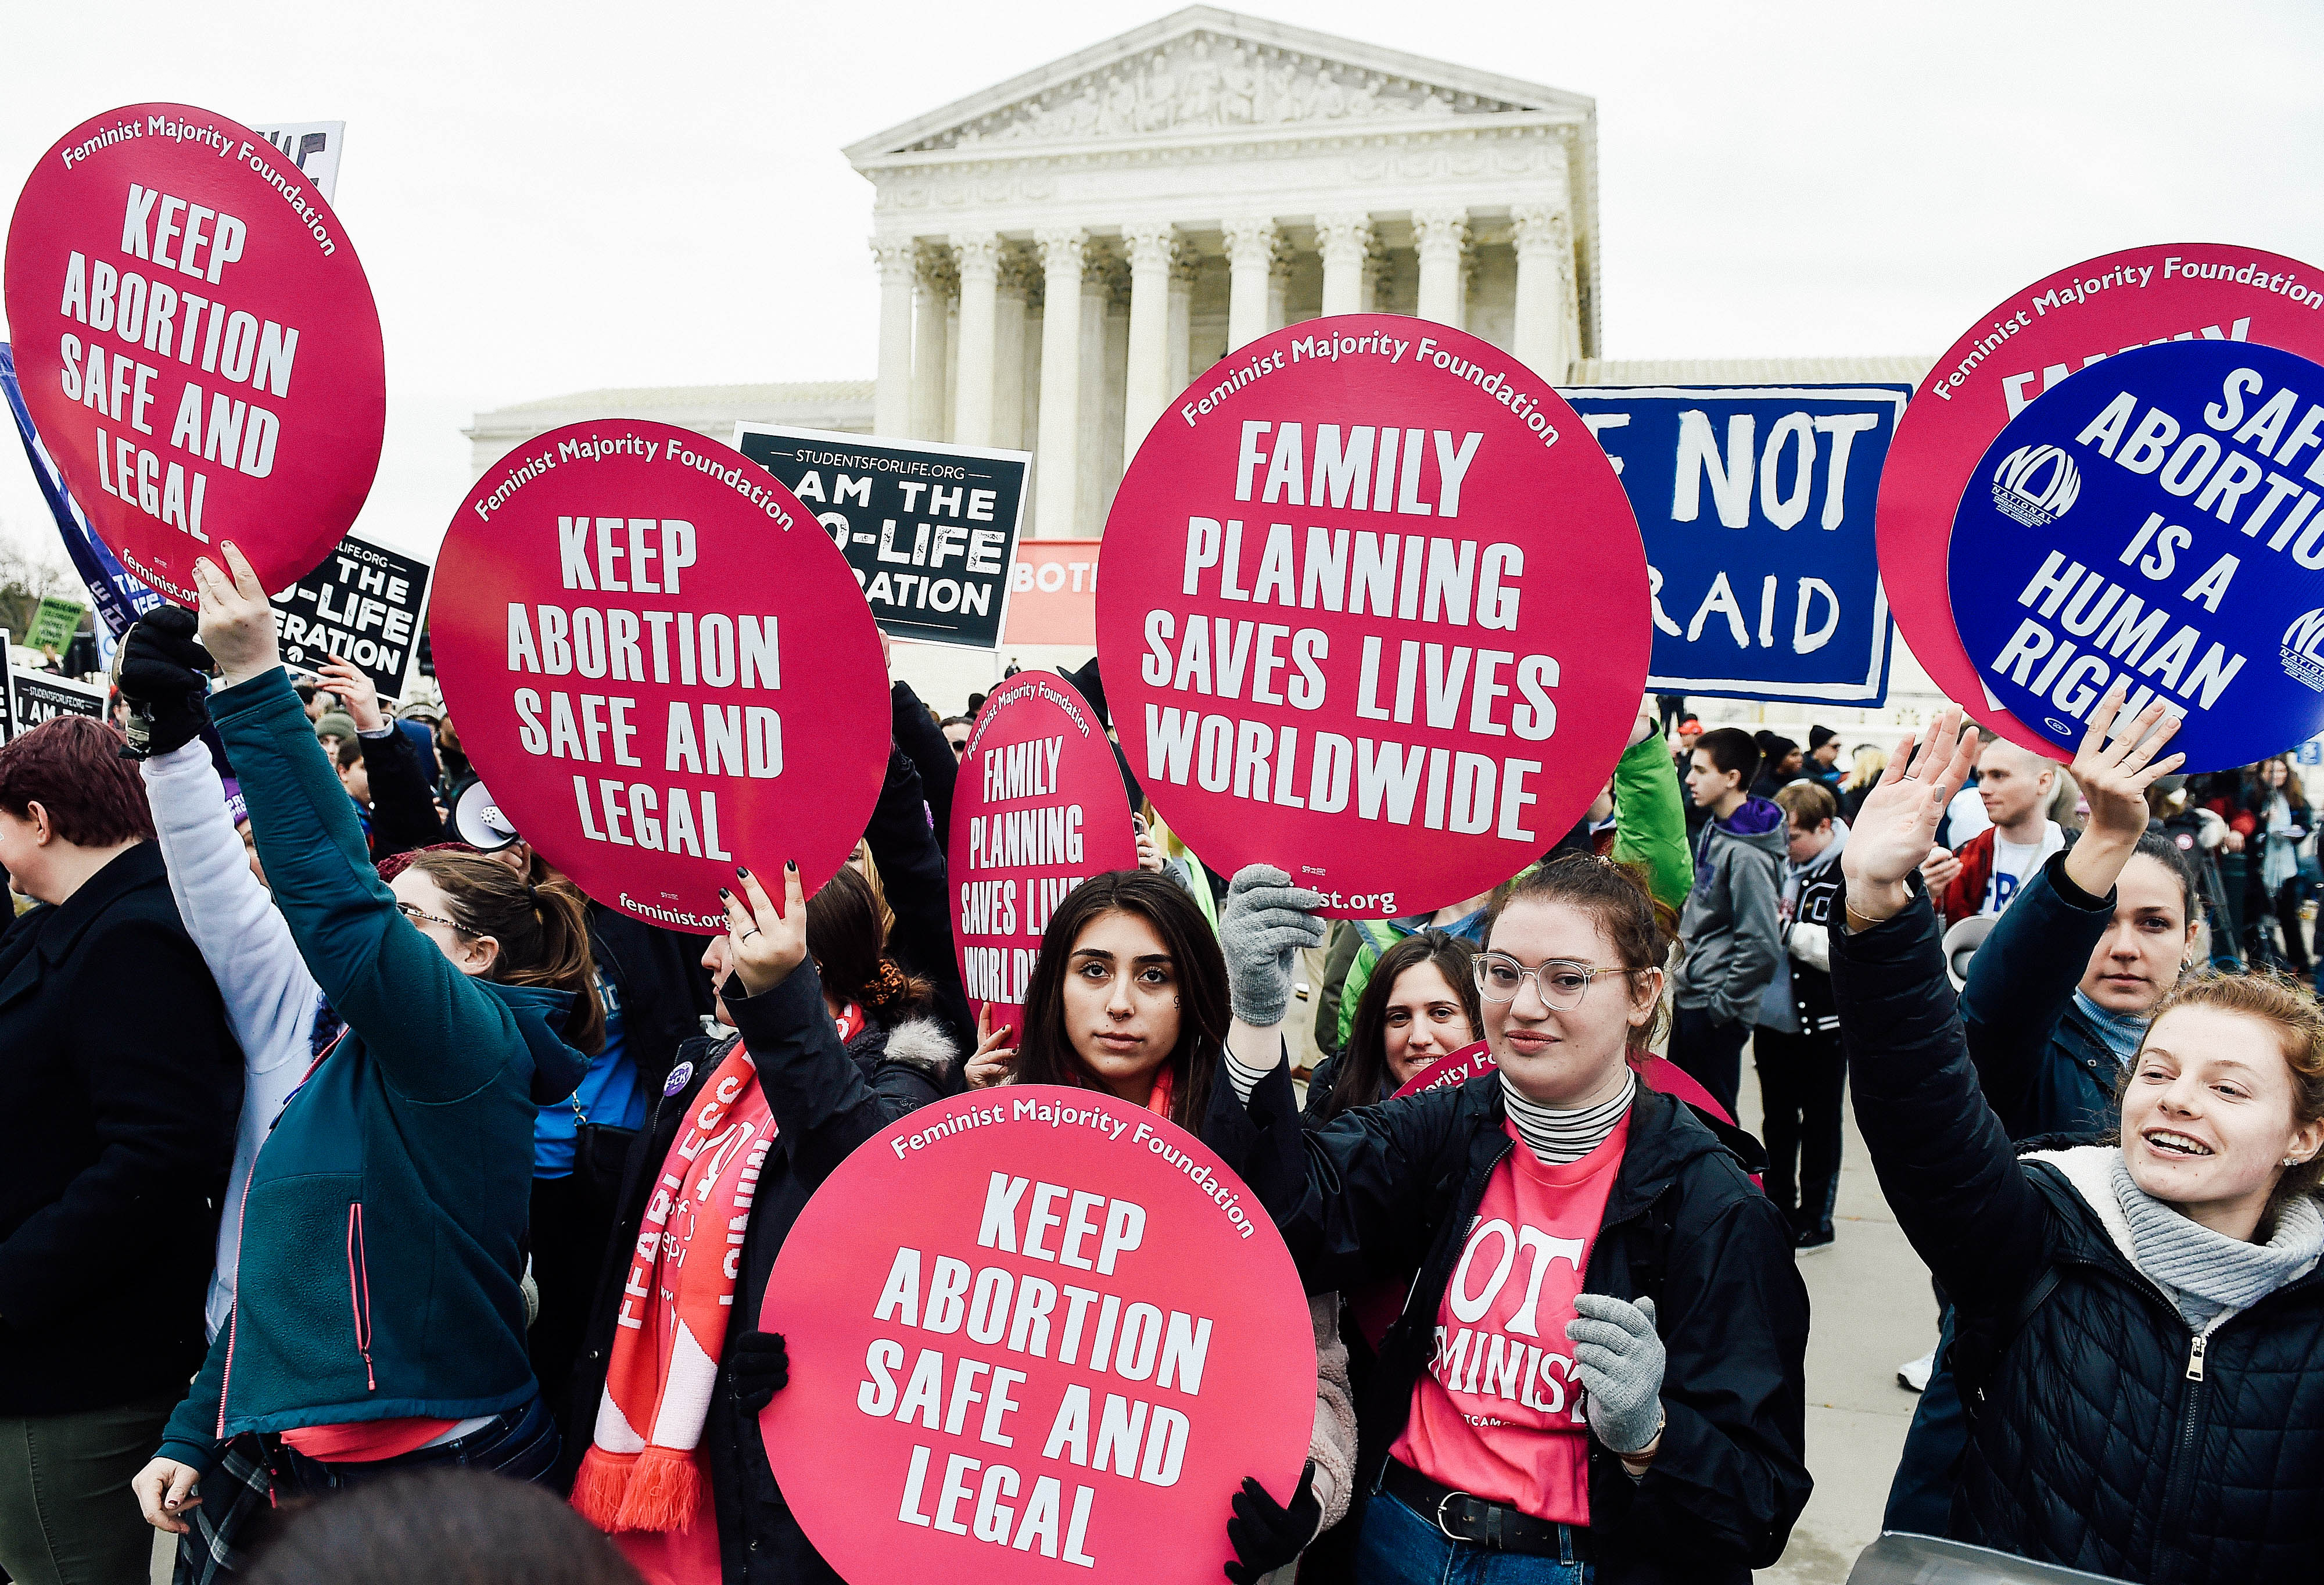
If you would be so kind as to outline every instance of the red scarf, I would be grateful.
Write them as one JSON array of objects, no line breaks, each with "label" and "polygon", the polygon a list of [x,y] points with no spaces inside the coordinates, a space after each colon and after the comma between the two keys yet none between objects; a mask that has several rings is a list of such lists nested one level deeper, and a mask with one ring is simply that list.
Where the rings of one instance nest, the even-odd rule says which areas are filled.
[{"label": "red scarf", "polygon": [[697,1093],[695,1110],[671,1148],[644,1216],[627,1281],[591,1446],[580,1465],[571,1502],[587,1519],[605,1532],[680,1530],[703,1510],[704,1479],[696,1453],[734,1302],[744,1239],[761,1167],[776,1129],[752,1059],[738,1039]]}]

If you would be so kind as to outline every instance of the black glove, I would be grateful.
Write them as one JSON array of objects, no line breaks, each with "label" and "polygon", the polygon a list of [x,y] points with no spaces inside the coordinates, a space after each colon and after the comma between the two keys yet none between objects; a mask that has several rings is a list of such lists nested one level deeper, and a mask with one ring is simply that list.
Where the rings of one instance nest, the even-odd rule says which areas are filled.
[{"label": "black glove", "polygon": [[766,1407],[775,1392],[788,1385],[788,1365],[786,1341],[783,1335],[752,1330],[735,1338],[727,1350],[726,1368],[730,1387],[742,1409],[754,1413]]},{"label": "black glove", "polygon": [[1225,1576],[1236,1585],[1254,1585],[1265,1574],[1295,1562],[1319,1528],[1322,1506],[1312,1491],[1315,1464],[1309,1459],[1287,1507],[1277,1504],[1256,1478],[1246,1478],[1231,1503],[1233,1516],[1227,1525],[1228,1536],[1239,1561],[1223,1565]]},{"label": "black glove", "polygon": [[133,716],[123,757],[139,759],[167,753],[198,736],[207,722],[208,673],[216,667],[212,658],[197,639],[198,621],[195,613],[179,606],[161,605],[137,622],[123,639],[114,671],[114,682],[133,705]]}]

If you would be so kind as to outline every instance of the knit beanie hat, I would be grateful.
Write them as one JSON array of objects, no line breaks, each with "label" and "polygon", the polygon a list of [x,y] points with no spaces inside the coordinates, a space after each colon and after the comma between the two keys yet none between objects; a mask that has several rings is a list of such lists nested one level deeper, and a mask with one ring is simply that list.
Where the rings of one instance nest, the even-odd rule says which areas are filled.
[{"label": "knit beanie hat", "polygon": [[318,739],[325,736],[337,736],[354,742],[359,735],[356,725],[350,714],[343,711],[327,711],[316,723],[316,732]]}]

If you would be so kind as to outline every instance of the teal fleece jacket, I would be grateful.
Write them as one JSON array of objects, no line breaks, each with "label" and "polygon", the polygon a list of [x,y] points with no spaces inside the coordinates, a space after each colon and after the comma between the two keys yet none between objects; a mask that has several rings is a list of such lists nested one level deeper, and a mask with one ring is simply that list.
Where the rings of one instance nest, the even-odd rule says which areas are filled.
[{"label": "teal fleece jacket", "polygon": [[189,1396],[171,1417],[159,1454],[208,1472],[225,1440],[244,1433],[410,1416],[459,1418],[502,1413],[535,1396],[521,1289],[537,1107],[572,1092],[588,1061],[558,1037],[571,993],[483,981],[463,974],[400,911],[371,864],[353,807],[281,671],[214,694],[210,710],[244,791],[266,875],[303,961],[348,1031],[288,1102],[259,1153],[240,1206],[242,1238],[236,1302]]}]

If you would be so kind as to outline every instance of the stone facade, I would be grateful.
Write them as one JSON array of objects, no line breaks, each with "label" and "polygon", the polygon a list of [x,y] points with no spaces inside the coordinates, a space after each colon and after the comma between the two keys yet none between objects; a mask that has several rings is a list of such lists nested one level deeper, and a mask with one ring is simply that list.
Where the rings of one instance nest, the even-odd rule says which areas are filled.
[{"label": "stone facade", "polygon": [[1029,531],[1045,538],[1097,535],[1125,463],[1171,395],[1234,347],[1288,323],[1324,314],[1373,309],[1417,315],[1471,330],[1562,382],[1572,361],[1598,352],[1595,104],[1587,97],[1197,6],[888,130],[844,151],[875,189],[872,253],[881,286],[876,432],[1030,449],[1037,456]]}]

